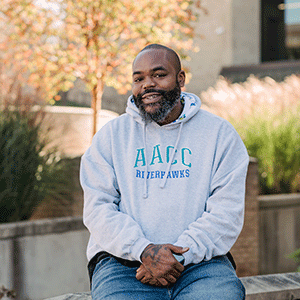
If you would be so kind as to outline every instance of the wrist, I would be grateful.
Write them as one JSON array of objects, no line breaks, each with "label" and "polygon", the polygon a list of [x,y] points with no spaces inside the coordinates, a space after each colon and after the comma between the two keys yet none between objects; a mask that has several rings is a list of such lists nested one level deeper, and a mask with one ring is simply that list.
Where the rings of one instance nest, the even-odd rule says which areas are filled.
[{"label": "wrist", "polygon": [[141,259],[141,254],[144,250],[150,243],[150,241],[145,238],[140,238],[134,243],[132,245],[130,249],[130,258],[127,259],[139,261],[141,262],[140,257]]},{"label": "wrist", "polygon": [[154,244],[151,243],[147,245],[142,252],[140,256],[140,261],[143,262],[143,259],[146,253],[148,248],[154,245]]}]

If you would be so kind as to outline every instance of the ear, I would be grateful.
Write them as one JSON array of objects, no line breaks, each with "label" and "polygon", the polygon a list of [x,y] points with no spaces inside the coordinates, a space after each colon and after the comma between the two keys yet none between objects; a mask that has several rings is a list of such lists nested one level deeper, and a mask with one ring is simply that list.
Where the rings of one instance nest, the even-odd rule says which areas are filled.
[{"label": "ear", "polygon": [[186,76],[184,71],[182,69],[177,75],[177,79],[179,83],[180,87],[184,87],[185,83],[185,80]]}]

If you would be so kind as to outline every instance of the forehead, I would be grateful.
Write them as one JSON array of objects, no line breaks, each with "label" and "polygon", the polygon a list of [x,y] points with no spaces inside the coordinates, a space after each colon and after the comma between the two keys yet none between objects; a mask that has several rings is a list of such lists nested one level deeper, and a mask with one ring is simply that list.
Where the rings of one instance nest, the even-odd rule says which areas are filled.
[{"label": "forehead", "polygon": [[133,68],[133,73],[138,72],[145,72],[150,71],[157,68],[158,67],[162,67],[169,71],[175,71],[174,62],[174,61],[167,51],[163,49],[148,49],[150,50],[145,50],[139,53],[133,63],[132,70]]}]

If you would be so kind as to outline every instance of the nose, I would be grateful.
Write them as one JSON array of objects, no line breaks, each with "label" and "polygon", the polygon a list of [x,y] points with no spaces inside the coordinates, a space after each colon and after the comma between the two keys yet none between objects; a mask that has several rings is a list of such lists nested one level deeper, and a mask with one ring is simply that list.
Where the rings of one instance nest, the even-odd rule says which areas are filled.
[{"label": "nose", "polygon": [[145,89],[145,90],[155,86],[156,85],[155,82],[152,77],[148,76],[146,77],[145,77],[143,85],[143,89]]}]

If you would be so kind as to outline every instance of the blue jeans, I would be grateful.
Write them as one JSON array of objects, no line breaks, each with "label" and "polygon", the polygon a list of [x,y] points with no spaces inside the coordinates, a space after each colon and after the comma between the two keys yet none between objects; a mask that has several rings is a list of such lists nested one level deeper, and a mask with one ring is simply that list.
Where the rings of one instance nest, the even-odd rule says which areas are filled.
[{"label": "blue jeans", "polygon": [[103,259],[96,265],[92,279],[92,299],[99,300],[202,300],[240,300],[245,299],[245,289],[238,277],[237,277],[234,269],[226,256],[213,257],[210,261],[204,261],[196,265],[191,265],[187,266],[175,284],[170,287],[156,287],[143,284],[135,278],[137,268],[124,266],[112,257],[107,257]]}]

